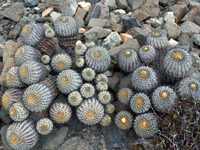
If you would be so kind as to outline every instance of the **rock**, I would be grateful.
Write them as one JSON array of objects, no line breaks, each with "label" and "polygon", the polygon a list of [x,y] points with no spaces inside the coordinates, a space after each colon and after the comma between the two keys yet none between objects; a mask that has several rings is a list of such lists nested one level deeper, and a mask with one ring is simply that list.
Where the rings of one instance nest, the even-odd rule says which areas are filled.
[{"label": "rock", "polygon": [[128,41],[128,40],[132,40],[133,38],[134,37],[129,34],[125,33],[120,33],[120,36],[122,40],[122,44]]},{"label": "rock", "polygon": [[85,38],[88,40],[92,41],[97,42],[97,40],[103,38],[107,36],[111,33],[111,30],[109,29],[107,29],[96,26],[97,27],[94,27],[84,33]]},{"label": "rock", "polygon": [[0,44],[5,45],[6,44],[6,40],[2,37],[4,36],[0,36]]},{"label": "rock", "polygon": [[108,87],[115,91],[117,91],[117,86],[119,83],[119,78],[115,77],[108,77],[109,81],[108,79]]},{"label": "rock", "polygon": [[145,22],[145,23],[150,24],[154,27],[157,27],[162,25],[161,21],[160,21],[156,18],[149,18],[151,19],[147,19]]},{"label": "rock", "polygon": [[40,14],[46,9],[42,8],[38,10],[36,10],[36,14]]},{"label": "rock", "polygon": [[187,34],[182,34],[178,37],[178,41],[180,41],[178,42],[185,41],[189,44],[190,44],[190,47],[193,47],[193,42]]},{"label": "rock", "polygon": [[122,9],[117,9],[112,12],[115,14],[120,14],[118,15],[123,14],[127,14],[125,13],[127,12]]},{"label": "rock", "polygon": [[194,34],[191,38],[192,41],[199,46],[200,46],[200,34]]},{"label": "rock", "polygon": [[110,19],[109,20],[111,25],[111,29],[114,31],[117,31],[119,33],[123,31],[123,27],[120,23],[120,19],[119,15],[115,15],[114,13],[110,13]]},{"label": "rock", "polygon": [[[46,7],[45,3],[39,3],[37,6],[37,7],[42,8],[46,8]],[[28,6],[28,8],[29,8],[29,7]]]},{"label": "rock", "polygon": [[115,46],[117,46],[121,44],[122,40],[118,33],[117,32],[113,32],[109,34],[103,41],[102,46],[106,48],[107,49],[109,49]]},{"label": "rock", "polygon": [[45,0],[41,0],[41,3],[45,3],[47,1]]},{"label": "rock", "polygon": [[53,22],[62,15],[61,13],[53,11],[53,12],[50,13],[50,16],[53,21]]},{"label": "rock", "polygon": [[90,145],[86,140],[79,138],[81,137],[76,136],[74,137],[73,137],[64,142],[58,149],[59,150],[82,150],[80,149],[89,150],[93,150],[93,149]]},{"label": "rock", "polygon": [[[140,4],[141,8],[136,9],[135,4],[132,5],[135,6],[131,9],[134,9],[132,10],[137,9],[133,12],[132,17],[136,17],[138,21],[141,21],[149,17],[157,17],[159,14],[159,10],[160,12],[158,2],[160,1],[156,0],[142,0],[144,1],[136,0],[138,1],[134,1],[134,3],[137,2]],[[144,6],[143,3],[143,2],[145,2]]]},{"label": "rock", "polygon": [[135,0],[127,0],[127,2],[130,8],[131,7],[132,9],[133,1]]},{"label": "rock", "polygon": [[64,13],[68,12],[67,10],[66,12],[66,8],[68,10],[69,7],[71,9],[69,10],[72,16],[74,15],[78,7],[77,1],[75,0],[46,0],[45,5],[46,3],[46,7],[52,7],[57,11]]},{"label": "rock", "polygon": [[135,27],[131,29],[126,32],[131,35],[136,39],[137,39],[140,44],[140,45],[144,45],[145,43],[146,36],[151,32],[152,32],[152,29],[147,27],[139,28],[140,27]]},{"label": "rock", "polygon": [[182,31],[182,33],[185,33],[189,35],[190,36],[192,36],[194,34],[199,34],[200,32],[200,26],[199,26],[194,23],[190,21],[184,21],[186,22],[182,23],[180,27]]},{"label": "rock", "polygon": [[198,12],[198,8],[196,7],[194,8],[188,13],[183,17],[184,18],[180,20],[182,21],[193,21]]},{"label": "rock", "polygon": [[113,76],[113,72],[112,72],[108,70],[108,72],[107,70],[104,74],[108,77],[112,77]]},{"label": "rock", "polygon": [[35,6],[40,2],[37,0],[25,0],[25,5],[31,7]]},{"label": "rock", "polygon": [[112,149],[123,148],[124,146],[123,141],[125,140],[123,139],[128,131],[125,131],[118,129],[113,120],[110,125],[106,127],[102,127],[101,125],[101,130],[103,133],[104,138],[106,143],[106,149]]},{"label": "rock", "polygon": [[188,77],[195,78],[200,81],[200,74],[198,70],[197,69],[197,68],[192,67],[192,68],[189,72],[187,76]]},{"label": "rock", "polygon": [[0,27],[0,32],[3,32],[3,28],[1,24]]},{"label": "rock", "polygon": [[100,13],[98,18],[103,19],[109,19],[109,7],[104,5],[101,3],[99,3],[95,4],[100,6]]},{"label": "rock", "polygon": [[74,18],[81,17],[83,19],[84,19],[87,12],[83,9],[79,8],[78,8],[75,14]]},{"label": "rock", "polygon": [[51,134],[50,134],[46,136],[43,138],[41,139],[45,141],[41,143],[43,143],[42,145],[42,149],[45,150],[54,150],[55,148],[56,147],[62,143],[67,134],[69,128],[67,127],[63,127],[59,129],[58,129],[53,137]]},{"label": "rock", "polygon": [[78,24],[79,27],[85,27],[85,23],[83,19],[81,17],[77,17],[76,20]]},{"label": "rock", "polygon": [[93,4],[99,2],[99,0],[86,0],[86,2],[89,2]]},{"label": "rock", "polygon": [[133,49],[137,51],[139,50],[140,46],[137,40],[138,39],[133,39],[131,40],[130,40],[125,43],[118,46],[114,47],[109,50],[110,55],[113,59],[113,60],[117,62],[118,58],[118,54],[124,49],[129,49],[127,48]]},{"label": "rock", "polygon": [[105,0],[105,5],[109,7],[110,10],[113,10],[117,8],[116,1],[117,0]]},{"label": "rock", "polygon": [[168,38],[173,38],[174,39],[179,38],[177,37],[181,34],[181,30],[180,27],[174,22],[172,21],[168,22],[170,21],[166,22],[164,26],[163,25],[163,29],[167,29],[168,34]]},{"label": "rock", "polygon": [[8,111],[7,111],[3,109],[4,110],[0,110],[0,119],[3,123],[7,125],[10,124],[11,120],[12,121],[9,117]]},{"label": "rock", "polygon": [[131,77],[132,75],[130,72],[130,74],[121,79],[119,84],[118,89],[127,88],[132,88],[132,85],[130,81],[131,81]]},{"label": "rock", "polygon": [[145,4],[146,2],[146,0],[134,0],[132,5],[132,9],[133,11],[139,8]]},{"label": "rock", "polygon": [[0,132],[1,134],[1,136],[3,144],[3,150],[12,150],[12,149],[8,144],[6,140],[6,133],[7,129],[9,126],[10,125],[6,125],[2,127]]},{"label": "rock", "polygon": [[130,109],[128,107],[124,105],[119,101],[118,100],[113,103],[113,104],[115,107],[115,111],[118,112],[123,111],[127,111]]},{"label": "rock", "polygon": [[79,2],[78,5],[82,8],[88,12],[89,11],[91,7],[91,3],[83,1],[84,2]]},{"label": "rock", "polygon": [[126,9],[128,5],[127,1],[125,0],[116,0],[117,8]]},{"label": "rock", "polygon": [[5,47],[3,44],[0,44],[0,57],[4,56],[3,55],[3,51]]},{"label": "rock", "polygon": [[167,22],[175,22],[176,17],[175,17],[173,12],[166,12],[164,16],[164,21]]},{"label": "rock", "polygon": [[193,23],[197,23],[195,24],[200,25],[200,12],[199,10],[196,16],[193,21],[195,22]]},{"label": "rock", "polygon": [[15,3],[11,6],[12,7],[7,8],[3,11],[0,12],[0,14],[10,19],[15,21],[16,22],[20,21],[24,14],[25,9],[24,8],[23,4],[21,3],[17,3],[19,2]]},{"label": "rock", "polygon": [[21,27],[18,25],[16,25],[13,30],[9,33],[8,38],[15,39],[19,34],[21,30]]},{"label": "rock", "polygon": [[167,6],[171,6],[175,4],[177,1],[178,0],[159,0],[159,4],[163,6],[163,7]]},{"label": "rock", "polygon": [[178,44],[178,42],[171,38],[169,41],[169,42],[171,45],[171,47],[173,47]]},{"label": "rock", "polygon": [[93,19],[90,19],[88,26],[88,28],[91,28],[96,26],[103,27],[106,25],[107,20],[105,19],[91,18]]},{"label": "rock", "polygon": [[190,50],[190,44],[185,41],[182,41],[180,42],[175,46],[172,48],[178,48],[185,49],[188,53]]},{"label": "rock", "polygon": [[86,24],[90,21],[91,18],[98,18],[98,17],[100,10],[100,6],[95,4],[92,4],[92,7],[91,7],[87,16],[85,20]]},{"label": "rock", "polygon": [[85,31],[85,29],[84,28],[80,28],[79,26],[79,33],[84,33]]},{"label": "rock", "polygon": [[1,25],[4,26],[5,26],[9,24],[9,20],[7,19],[2,19],[0,22]]},{"label": "rock", "polygon": [[190,53],[193,59],[193,66],[198,70],[200,70],[200,64],[199,51],[198,49],[192,48],[192,51],[191,49]]},{"label": "rock", "polygon": [[170,11],[173,11],[174,15],[176,18],[176,23],[178,23],[189,11],[187,5],[183,2],[179,2],[181,3],[178,3],[174,5],[169,8]]},{"label": "rock", "polygon": [[135,17],[134,18],[126,16],[124,16],[120,19],[122,19],[122,22],[126,30],[128,30],[134,27],[139,27],[140,25]]},{"label": "rock", "polygon": [[44,17],[51,13],[53,10],[53,8],[51,7],[46,9],[42,12],[42,17]]}]

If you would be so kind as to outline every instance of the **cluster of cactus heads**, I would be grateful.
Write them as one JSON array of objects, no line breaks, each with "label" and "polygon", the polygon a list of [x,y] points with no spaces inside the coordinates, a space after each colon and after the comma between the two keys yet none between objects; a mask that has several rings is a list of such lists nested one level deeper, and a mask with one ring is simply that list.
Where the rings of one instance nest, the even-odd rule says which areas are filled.
[{"label": "cluster of cactus heads", "polygon": [[[11,148],[16,149],[31,149],[37,142],[39,138],[39,134],[46,135],[50,133],[53,129],[53,124],[63,124],[69,121],[72,115],[73,107],[75,107],[77,117],[83,124],[90,125],[94,125],[98,123],[103,126],[108,126],[113,119],[113,115],[115,111],[115,107],[112,103],[115,98],[109,90],[108,83],[108,78],[105,74],[111,63],[111,58],[108,51],[104,48],[100,46],[96,46],[94,42],[88,40],[85,44],[78,40],[78,26],[76,22],[72,17],[66,16],[62,16],[54,22],[54,29],[50,28],[46,29],[40,25],[32,23],[25,26],[20,33],[25,45],[16,50],[15,59],[17,67],[11,67],[6,74],[6,82],[9,89],[5,91],[2,97],[2,104],[3,108],[9,111],[10,118],[16,122],[10,125],[6,133],[6,139]],[[173,83],[182,80],[179,85],[177,90],[180,97],[187,93],[191,96],[198,95],[200,83],[196,79],[190,78],[183,79],[192,67],[192,59],[189,53],[182,49],[173,49],[169,50],[169,45],[168,40],[163,33],[154,31],[146,37],[146,45],[142,46],[138,51],[131,49],[125,49],[120,52],[118,60],[118,66],[123,72],[132,74],[131,80],[132,88],[125,87],[119,90],[116,97],[122,104],[129,108],[130,111],[124,110],[120,111],[115,115],[114,120],[117,127],[122,130],[126,130],[133,128],[137,135],[141,137],[146,138],[154,136],[158,129],[157,117],[151,112],[155,109],[156,112],[163,113],[167,113],[174,107],[177,97],[176,92],[171,88],[162,84]],[[30,114],[33,113],[48,113],[45,118],[30,120]],[[54,37],[56,36],[59,42],[57,46]],[[71,50],[75,52],[71,55]]]}]

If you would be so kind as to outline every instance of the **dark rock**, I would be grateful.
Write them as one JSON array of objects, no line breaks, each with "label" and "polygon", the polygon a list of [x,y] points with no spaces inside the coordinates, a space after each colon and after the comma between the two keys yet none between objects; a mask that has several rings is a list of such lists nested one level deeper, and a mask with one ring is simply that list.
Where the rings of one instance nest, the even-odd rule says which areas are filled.
[{"label": "dark rock", "polygon": [[115,111],[117,112],[124,111],[128,111],[129,109],[129,107],[124,105],[119,101],[115,101],[113,104],[115,107]]},{"label": "dark rock", "polygon": [[103,4],[99,2],[100,3],[95,4],[100,6],[100,13],[98,18],[103,19],[109,19],[109,7],[104,5]]},{"label": "dark rock", "polygon": [[4,125],[1,129],[1,133],[0,131],[1,135],[1,136],[3,144],[3,150],[12,150],[12,149],[8,144],[6,140],[6,133],[8,127],[9,127],[7,124],[5,127]]},{"label": "dark rock", "polygon": [[78,16],[76,19],[77,23],[78,23],[79,27],[85,27],[85,23],[83,19],[82,18]]},{"label": "dark rock", "polygon": [[126,16],[124,16],[120,19],[122,19],[122,22],[126,30],[128,30],[134,27],[139,27],[140,26],[136,18],[134,16],[134,18]]},{"label": "dark rock", "polygon": [[66,124],[71,126],[74,127],[78,128],[79,130],[82,126],[82,124],[78,118],[77,117],[75,109],[73,112],[72,110],[72,115],[70,119]]},{"label": "dark rock", "polygon": [[159,4],[164,7],[167,6],[171,6],[175,4],[178,0],[159,0]]},{"label": "dark rock", "polygon": [[113,120],[110,125],[106,127],[103,127],[102,125],[101,130],[103,133],[103,134],[106,144],[106,149],[112,149],[119,148],[123,148],[124,146],[123,141],[124,143],[124,139],[123,139],[126,134],[129,131],[123,131],[117,128],[114,122]]},{"label": "dark rock", "polygon": [[200,32],[200,26],[199,26],[196,24],[190,21],[184,21],[186,22],[182,23],[180,27],[182,31],[182,34],[185,33],[189,35],[190,36],[192,36],[194,34],[199,34]]},{"label": "dark rock", "polygon": [[117,91],[117,86],[119,83],[119,78],[117,77],[108,77],[109,81],[108,79],[108,87],[115,91]]},{"label": "dark rock", "polygon": [[188,7],[187,6],[184,2],[179,2],[181,3],[178,3],[170,7],[169,10],[174,12],[174,16],[176,17],[176,23],[178,23],[189,11]]},{"label": "dark rock", "polygon": [[15,39],[19,34],[21,30],[21,27],[18,25],[16,25],[13,30],[9,33],[8,38]]},{"label": "dark rock", "polygon": [[31,7],[35,6],[40,2],[37,0],[25,0],[25,5]]},{"label": "dark rock", "polygon": [[8,115],[8,112],[4,110],[0,110],[0,120],[7,125],[8,124],[10,124],[11,120]]},{"label": "dark rock", "polygon": [[0,14],[8,18],[17,22],[20,21],[24,14],[24,7],[22,3],[17,3],[19,2],[15,3],[11,6],[12,7],[7,8],[3,11],[0,12]]},{"label": "dark rock", "polygon": [[196,16],[193,21],[195,23],[198,25],[200,25],[200,12],[199,10]]},{"label": "dark rock", "polygon": [[91,18],[98,18],[100,10],[101,7],[99,5],[93,4],[92,5],[87,16],[85,20],[86,24],[90,21]]},{"label": "dark rock", "polygon": [[117,0],[105,0],[105,5],[109,7],[110,10],[115,10],[117,8],[116,1]]},{"label": "dark rock", "polygon": [[191,38],[192,41],[199,46],[200,46],[200,34],[194,34]]},{"label": "dark rock", "polygon": [[0,3],[4,1],[5,0],[0,0]]},{"label": "dark rock", "polygon": [[6,40],[2,37],[4,36],[0,36],[0,44],[5,45],[6,44]]},{"label": "dark rock", "polygon": [[184,49],[189,52],[190,50],[190,44],[189,43],[185,41],[182,41],[180,42],[172,48],[174,49],[175,48],[179,48]]},{"label": "dark rock", "polygon": [[117,8],[126,9],[128,6],[128,4],[126,0],[116,0]]},{"label": "dark rock", "polygon": [[3,28],[1,24],[0,25],[0,32],[4,31],[3,30]]},{"label": "dark rock", "polygon": [[190,44],[191,47],[193,47],[193,42],[187,34],[182,34],[178,37],[178,41],[180,41],[178,42],[185,41]]},{"label": "dark rock", "polygon": [[94,4],[100,1],[101,0],[86,0],[86,2],[91,2],[89,3]]},{"label": "dark rock", "polygon": [[0,23],[3,27],[9,24],[10,21],[7,19],[2,19],[0,22]]},{"label": "dark rock", "polygon": [[127,88],[132,88],[132,85],[130,81],[131,81],[131,77],[132,75],[130,72],[130,74],[121,79],[119,84],[118,89]]},{"label": "dark rock", "polygon": [[50,18],[52,17],[41,17],[43,18],[38,17],[37,20],[35,17],[35,21],[38,22],[44,23],[46,22],[50,22],[54,21]]},{"label": "dark rock", "polygon": [[42,8],[38,10],[36,10],[37,15],[38,14],[42,13],[42,12],[46,9]]},{"label": "dark rock", "polygon": [[127,31],[127,33],[133,36],[134,38],[138,40],[138,41],[141,46],[145,44],[145,40],[143,40],[147,38],[145,37],[153,30],[151,28],[145,27],[140,28],[138,27],[133,27],[133,28]]},{"label": "dark rock", "polygon": [[127,7],[125,11],[126,11],[126,13],[132,12],[133,10],[129,7]]},{"label": "dark rock", "polygon": [[180,20],[182,21],[193,21],[198,12],[198,8],[196,7],[194,8],[188,13],[183,17],[184,18]]}]

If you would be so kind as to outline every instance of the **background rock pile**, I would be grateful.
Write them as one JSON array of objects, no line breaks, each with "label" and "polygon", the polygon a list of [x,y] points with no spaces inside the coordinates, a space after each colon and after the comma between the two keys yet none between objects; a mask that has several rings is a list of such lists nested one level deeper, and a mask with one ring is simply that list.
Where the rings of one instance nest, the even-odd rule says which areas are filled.
[{"label": "background rock pile", "polygon": [[[79,24],[79,39],[84,42],[89,41],[93,41],[97,45],[102,46],[108,50],[111,56],[111,64],[109,70],[104,73],[108,78],[108,89],[113,93],[117,93],[118,90],[127,87],[132,88],[131,81],[131,74],[126,74],[121,72],[117,64],[119,53],[124,49],[132,48],[137,51],[145,44],[145,40],[147,35],[154,30],[161,30],[168,37],[171,47],[184,49],[190,53],[193,59],[193,65],[191,70],[187,76],[200,80],[200,76],[199,72],[200,66],[199,52],[200,40],[200,2],[197,0],[112,0],[68,0],[64,1],[60,0],[0,0],[0,73],[1,97],[7,88],[5,75],[11,67],[16,66],[14,57],[17,49],[23,45],[22,41],[19,37],[22,28],[28,23],[33,22],[52,27],[54,21],[62,15],[66,15],[73,16]],[[96,126],[89,126],[84,125],[72,114],[71,120],[66,125],[59,125],[55,127],[52,134],[43,137],[33,149],[57,149],[62,150],[66,148],[77,149],[85,148],[89,150],[95,149],[99,150],[104,149],[111,149],[115,148],[124,149],[141,149],[145,148],[145,142],[153,143],[159,148],[164,148],[160,145],[166,146],[170,140],[165,140],[166,143],[162,144],[162,138],[153,138],[146,141],[139,139],[133,130],[123,131],[118,129],[114,124],[113,119],[110,126],[106,127]],[[5,134],[6,125],[11,124],[12,120],[8,117],[8,113],[1,107],[0,114],[0,122],[1,134]],[[124,110],[128,110],[128,108],[120,103],[114,94],[114,105],[117,112]],[[181,118],[175,113],[168,116],[174,123]],[[185,113],[177,107],[177,111],[187,115],[191,115],[193,111]],[[7,146],[2,144],[5,142],[0,141],[0,149],[6,149]],[[163,120],[162,128],[168,127]],[[183,104],[187,106],[191,106],[190,102],[188,105]],[[168,133],[174,134],[167,130]],[[171,135],[171,139],[175,138]]]}]

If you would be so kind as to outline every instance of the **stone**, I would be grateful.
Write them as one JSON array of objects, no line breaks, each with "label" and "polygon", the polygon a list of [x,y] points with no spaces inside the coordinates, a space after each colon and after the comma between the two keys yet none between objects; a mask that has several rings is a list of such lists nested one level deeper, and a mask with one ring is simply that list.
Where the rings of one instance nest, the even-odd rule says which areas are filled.
[{"label": "stone", "polygon": [[113,103],[113,104],[115,107],[115,111],[118,112],[123,111],[127,111],[130,109],[128,107],[124,105],[119,101],[118,100]]},{"label": "stone", "polygon": [[89,11],[91,7],[91,3],[83,1],[82,2],[78,2],[78,5],[82,8],[88,12]]},{"label": "stone", "polygon": [[182,23],[180,27],[182,31],[182,33],[185,33],[189,35],[190,36],[192,36],[194,34],[199,34],[200,32],[200,26],[199,26],[196,24],[190,21],[184,21],[186,22]]},{"label": "stone", "polygon": [[37,0],[25,0],[25,5],[31,7],[35,6],[40,2]]},{"label": "stone", "polygon": [[19,34],[21,30],[21,27],[18,25],[16,25],[13,30],[9,33],[8,38],[15,39]]},{"label": "stone", "polygon": [[190,53],[193,59],[193,67],[197,69],[199,72],[200,68],[200,60],[199,56],[200,54],[198,49],[192,48],[192,51],[191,49]]},{"label": "stone", "polygon": [[79,28],[79,33],[83,34],[85,31],[85,29],[80,27]]},{"label": "stone", "polygon": [[83,20],[85,17],[87,12],[86,11],[86,10],[79,8],[78,8],[75,14],[74,18],[81,17]]},{"label": "stone", "polygon": [[140,46],[137,40],[138,39],[133,39],[131,40],[130,40],[125,43],[118,46],[114,47],[109,50],[108,50],[110,54],[110,55],[113,59],[116,63],[117,62],[119,53],[123,50],[126,49],[133,49],[137,51],[139,50]]},{"label": "stone", "polygon": [[150,24],[152,25],[150,26],[157,27],[162,25],[161,21],[160,21],[156,18],[149,18],[151,19],[147,19],[145,22],[145,23]]},{"label": "stone", "polygon": [[41,139],[45,141],[41,143],[43,143],[42,145],[42,149],[45,150],[53,150],[62,143],[68,132],[69,127],[68,129],[68,127],[63,127],[59,129],[58,129],[53,137],[51,134],[50,134],[42,138],[44,139]]},{"label": "stone", "polygon": [[83,19],[81,17],[77,17],[76,20],[78,24],[79,27],[85,27],[85,23]]},{"label": "stone", "polygon": [[173,12],[166,12],[164,16],[164,21],[167,22],[175,22],[176,17],[175,17]]},{"label": "stone", "polygon": [[127,0],[127,2],[130,8],[131,7],[132,9],[133,1],[135,0]]},{"label": "stone", "polygon": [[46,9],[42,8],[38,10],[36,10],[36,14],[40,14]]},{"label": "stone", "polygon": [[46,9],[42,12],[42,17],[44,17],[50,14],[53,10],[53,8],[51,7]]},{"label": "stone", "polygon": [[173,47],[179,43],[175,40],[171,38],[169,41],[169,42],[171,46],[172,47]]},{"label": "stone", "polygon": [[146,36],[151,32],[152,32],[152,29],[147,27],[139,28],[140,27],[135,27],[131,29],[126,32],[134,37],[133,38],[137,39],[137,41],[141,44],[139,45],[144,45],[145,43]]},{"label": "stone", "polygon": [[0,57],[4,56],[3,55],[3,51],[5,47],[5,45],[1,44],[0,45]]},{"label": "stone", "polygon": [[113,72],[112,72],[108,70],[104,73],[107,77],[112,77],[113,76]]},{"label": "stone", "polygon": [[3,28],[1,24],[0,27],[0,32],[3,32]]},{"label": "stone", "polygon": [[130,74],[121,79],[119,84],[118,89],[127,88],[131,88],[132,90],[132,85],[130,81],[131,81],[132,74],[130,72]]},{"label": "stone", "polygon": [[178,40],[179,42],[184,41],[188,43],[189,45],[190,43],[190,47],[193,47],[193,42],[187,34],[181,34],[178,38]]},{"label": "stone", "polygon": [[98,18],[98,17],[100,10],[100,6],[95,4],[92,4],[92,7],[91,7],[85,20],[86,24],[90,21],[91,18]]},{"label": "stone", "polygon": [[199,46],[200,46],[200,34],[194,34],[191,38],[192,41]]},{"label": "stone", "polygon": [[198,12],[198,8],[196,7],[194,8],[188,13],[183,17],[184,18],[180,20],[182,21],[193,21]]},{"label": "stone", "polygon": [[146,2],[146,0],[134,0],[132,5],[132,9],[133,11],[139,8],[145,4]]},{"label": "stone", "polygon": [[96,26],[97,27],[94,27],[84,33],[85,38],[88,40],[92,41],[97,42],[97,40],[103,38],[107,36],[111,33],[111,30],[109,29],[107,29]]},{"label": "stone", "polygon": [[127,1],[125,0],[116,0],[117,8],[126,9],[128,5]]},{"label": "stone", "polygon": [[117,8],[116,1],[117,0],[105,0],[105,5],[109,7],[110,10],[113,10]]},{"label": "stone", "polygon": [[[137,9],[133,12],[132,17],[136,17],[138,21],[142,21],[147,18],[150,17],[156,17],[158,16],[160,11],[159,8],[158,0],[146,0],[144,6],[143,3],[141,4],[140,2],[144,2],[144,0],[143,1],[137,0],[140,4],[141,6],[141,8],[136,9],[134,4],[133,3],[134,7],[135,8],[131,8],[134,9],[132,10]],[[134,3],[136,2],[135,0]]]},{"label": "stone", "polygon": [[74,137],[73,137],[64,142],[58,149],[59,150],[82,150],[80,149],[89,150],[93,150],[93,149],[90,145],[86,140],[79,138],[81,137],[76,136]]},{"label": "stone", "polygon": [[50,16],[53,21],[53,22],[61,16],[62,14],[58,12],[53,11],[53,12],[50,13]]},{"label": "stone", "polygon": [[200,12],[199,10],[196,16],[193,20],[193,22],[197,24],[198,25],[200,25]]},{"label": "stone", "polygon": [[122,22],[126,30],[128,30],[134,27],[139,27],[140,25],[135,17],[134,18],[132,17],[124,16],[120,19],[122,19]]},{"label": "stone", "polygon": [[128,40],[132,40],[133,38],[134,37],[129,34],[125,33],[120,33],[120,36],[122,40],[122,44],[128,41]]},{"label": "stone", "polygon": [[8,111],[7,111],[3,109],[1,110],[0,111],[0,119],[3,123],[7,125],[10,124],[11,120],[12,121],[9,116]]},{"label": "stone", "polygon": [[91,18],[88,25],[88,28],[91,28],[96,26],[103,27],[106,25],[107,20],[106,19],[92,18]]},{"label": "stone", "polygon": [[169,21],[165,23],[163,27],[163,29],[166,29],[168,34],[168,38],[173,38],[174,39],[178,38],[181,33],[181,29],[180,28],[176,23],[172,21],[170,23]]},{"label": "stone", "polygon": [[99,2],[99,0],[86,0],[86,2],[89,2],[93,4]]},{"label": "stone", "polygon": [[175,46],[172,48],[180,48],[186,50],[188,53],[190,50],[190,44],[185,41],[182,41],[180,42]]},{"label": "stone", "polygon": [[[46,0],[45,5],[46,3],[46,7],[53,7],[55,11],[58,11],[63,13],[70,12],[72,16],[74,15],[78,7],[77,1],[75,0]],[[69,12],[68,9],[68,8],[70,8]]]},{"label": "stone", "polygon": [[115,14],[120,14],[118,15],[123,14],[127,14],[125,13],[127,12],[122,9],[117,9],[112,12]]},{"label": "stone", "polygon": [[120,81],[118,77],[108,77],[109,81],[108,79],[108,87],[112,89],[113,91],[117,91],[118,90],[117,85],[119,84],[119,80]]},{"label": "stone", "polygon": [[6,43],[6,41],[3,36],[0,36],[0,44],[5,45]]},{"label": "stone", "polygon": [[3,144],[3,150],[12,150],[12,149],[9,145],[6,140],[6,133],[7,129],[9,126],[10,125],[6,125],[2,127],[0,132],[1,134],[1,136]]},{"label": "stone", "polygon": [[119,15],[115,15],[115,14],[111,12],[110,15],[110,19],[109,20],[111,25],[111,29],[114,31],[118,32],[119,33],[123,31],[123,26],[124,25],[120,24],[120,16]]},{"label": "stone", "polygon": [[7,18],[8,18],[15,21],[16,22],[20,21],[24,14],[25,9],[22,3],[17,3],[19,2],[15,3],[10,7],[5,9],[4,11],[0,11],[0,14],[6,17]]},{"label": "stone", "polygon": [[164,7],[166,6],[170,6],[174,5],[177,1],[178,0],[159,0],[159,4]]},{"label": "stone", "polygon": [[104,5],[101,3],[99,3],[95,4],[100,6],[100,13],[98,18],[103,19],[109,19],[109,7],[105,5]]},{"label": "stone", "polygon": [[122,40],[121,38],[117,32],[111,32],[103,41],[102,46],[106,48],[107,49],[109,49],[115,46],[117,46],[121,44]]},{"label": "stone", "polygon": [[45,3],[47,1],[45,0],[41,0],[41,3]]},{"label": "stone", "polygon": [[[192,67],[192,68],[189,72],[187,76],[188,77],[195,78],[200,81],[200,74],[197,68]],[[199,63],[199,62],[198,61],[198,63]]]},{"label": "stone", "polygon": [[174,15],[176,18],[176,23],[178,23],[189,11],[188,7],[187,6],[184,2],[179,2],[181,3],[178,3],[174,5],[169,8],[170,11],[173,11]]},{"label": "stone", "polygon": [[0,75],[2,71],[4,66],[3,67],[3,62],[0,62]]},{"label": "stone", "polygon": [[37,7],[42,8],[46,8],[46,7],[45,3],[39,3],[37,6]]}]

